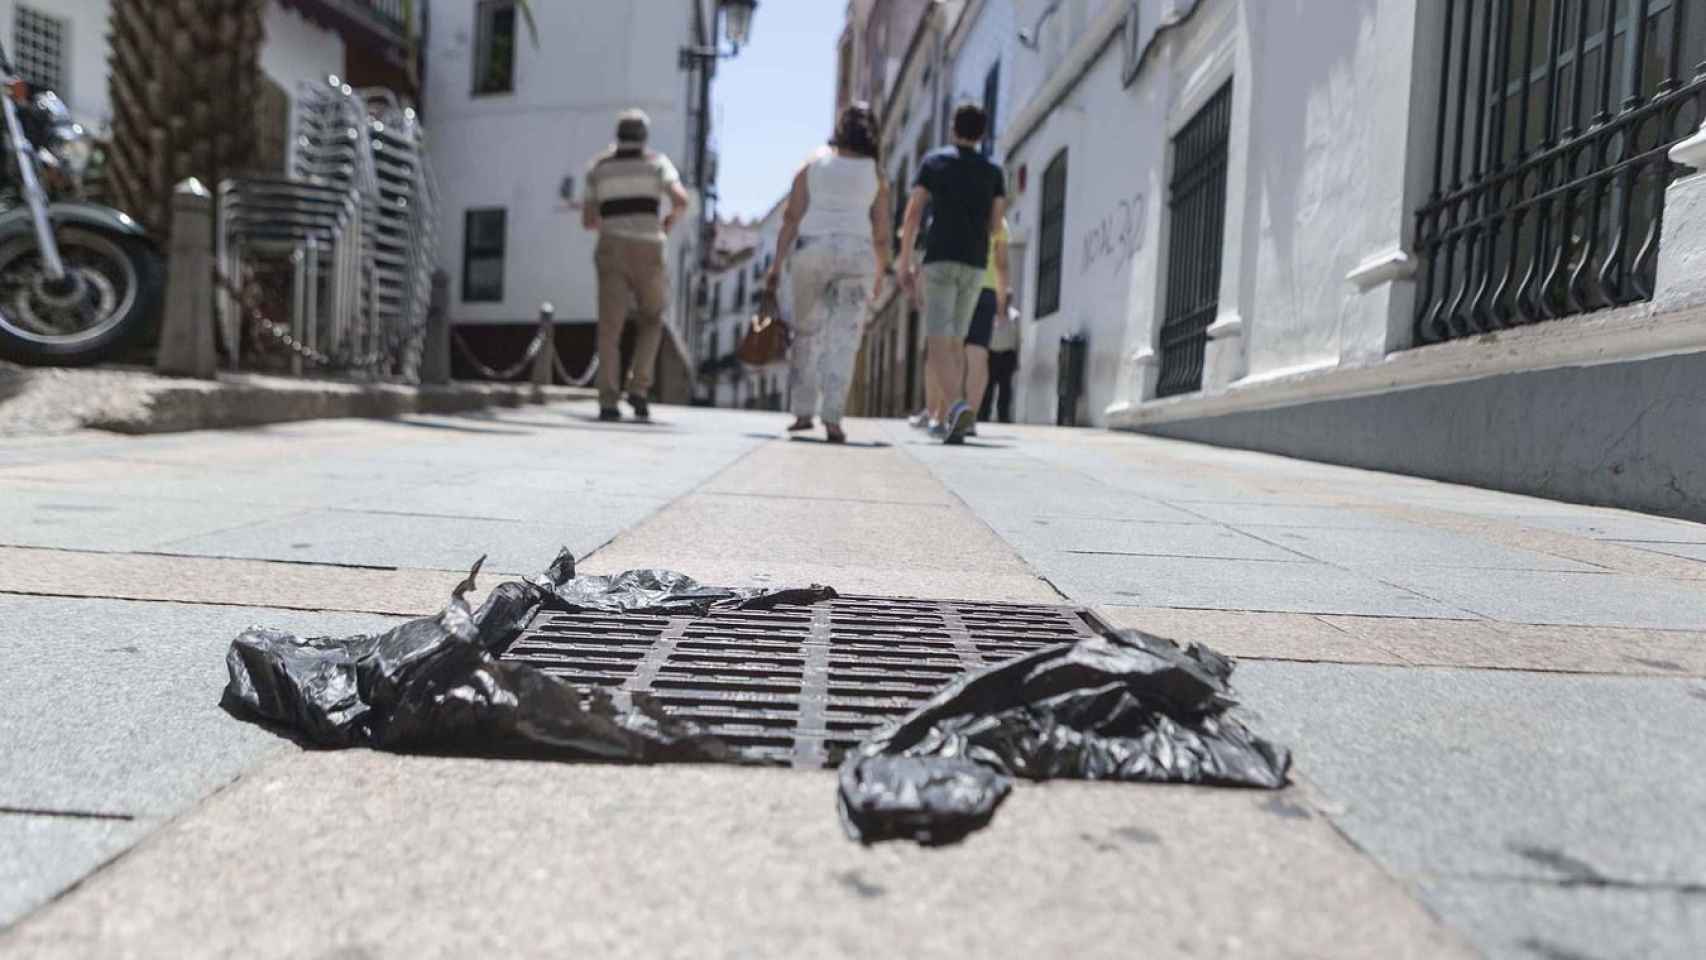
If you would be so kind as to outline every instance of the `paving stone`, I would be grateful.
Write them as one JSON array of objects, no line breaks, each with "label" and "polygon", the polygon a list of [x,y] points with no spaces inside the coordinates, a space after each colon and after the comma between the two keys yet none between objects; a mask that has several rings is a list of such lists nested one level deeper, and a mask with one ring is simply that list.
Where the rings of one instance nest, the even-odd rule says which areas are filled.
[{"label": "paving stone", "polygon": [[1330,800],[1344,806],[1336,820],[1352,839],[1402,876],[1548,876],[1544,864],[1580,861],[1607,877],[1644,884],[1706,884],[1706,819],[1697,815],[1706,792],[1706,745],[1697,734],[1706,717],[1698,680],[1246,661],[1234,677],[1244,702],[1260,716],[1264,732],[1293,747],[1299,769]]},{"label": "paving stone", "polygon": [[1706,630],[1706,589],[1698,582],[1618,575],[1415,566],[1393,567],[1379,571],[1383,580],[1487,618],[1520,623],[1630,627],[1682,630]]},{"label": "paving stone", "polygon": [[[0,593],[138,600],[418,616],[438,612],[467,571],[366,569],[309,564],[168,555],[88,552],[0,547]],[[506,578],[506,573],[492,566],[484,569],[470,598],[477,601],[488,587]],[[538,572],[508,571],[507,579]]]},{"label": "paving stone", "polygon": [[1661,542],[1706,544],[1706,524],[1631,513],[1580,509],[1546,515],[1518,515],[1511,518],[1525,525],[1571,533],[1578,536],[1609,540],[1635,540]]},{"label": "paving stone", "polygon": [[1180,524],[1156,522],[1135,522],[1067,517],[1041,517],[1003,520],[993,524],[999,533],[1027,554],[1032,550],[1079,553],[1307,562],[1308,558],[1240,531],[1213,524]]},{"label": "paving stone", "polygon": [[78,818],[0,813],[0,931],[17,921],[141,839],[157,823],[148,821]]},{"label": "paving stone", "polygon": [[6,732],[0,756],[0,807],[158,816],[174,815],[285,743],[256,725],[235,721],[218,706],[226,675],[223,659],[231,639],[248,626],[259,624],[296,630],[306,635],[382,629],[396,619],[373,616],[119,601],[0,596],[0,729]]},{"label": "paving stone", "polygon": [[1250,531],[1269,542],[1316,559],[1348,567],[1375,570],[1416,565],[1435,565],[1463,569],[1555,570],[1581,572],[1604,572],[1601,567],[1537,551],[1514,549],[1474,537],[1421,527],[1354,529],[1262,525]]},{"label": "paving stone", "polygon": [[469,954],[796,957],[861,956],[1118,957],[1141,952],[1202,956],[1450,958],[1470,954],[1300,800],[1265,793],[1141,785],[1025,784],[1016,789],[990,827],[956,846],[931,850],[901,843],[865,848],[846,839],[833,813],[833,774],[701,766],[624,767],[415,758],[351,751],[297,754],[230,789],[77,892],[0,936],[0,953],[43,951],[161,955],[242,953],[246,957],[322,956],[337,949],[395,956]]},{"label": "paving stone", "polygon": [[465,570],[483,555],[495,570],[542,570],[565,545],[579,556],[589,553],[622,529],[623,521],[635,522],[651,510],[644,504],[636,504],[625,517],[581,516],[568,512],[551,520],[519,521],[346,511],[310,511],[282,520],[258,523],[228,531],[170,541],[159,545],[163,551],[201,556],[424,569]]},{"label": "paving stone", "polygon": [[[1305,614],[1161,608],[1100,605],[1094,610],[1112,626],[1142,630],[1184,643],[1201,643],[1232,657],[1348,663],[1406,664],[1407,659],[1364,638],[1334,627],[1326,618]],[[1471,621],[1425,621],[1426,623],[1471,626]]]},{"label": "paving stone", "polygon": [[1027,554],[1027,559],[1069,597],[1086,602],[1140,606],[1309,613],[1331,613],[1460,619],[1474,615],[1367,576],[1324,564],[1164,557]]},{"label": "paving stone", "polygon": [[1188,504],[1172,501],[1174,505],[1214,521],[1240,527],[1315,527],[1345,529],[1403,531],[1405,526],[1379,514],[1334,506],[1295,506],[1246,501],[1232,502],[1195,502]]},{"label": "paving stone", "polygon": [[1706,896],[1639,888],[1605,888],[1588,885],[1567,886],[1534,878],[1461,879],[1434,878],[1421,881],[1424,898],[1434,909],[1464,931],[1488,957],[1499,960],[1698,960],[1706,943]]},{"label": "paving stone", "polygon": [[112,493],[98,495],[63,489],[23,489],[14,485],[0,494],[0,541],[8,545],[92,549],[145,550],[172,540],[208,534],[294,515],[298,508],[210,501],[172,500],[140,500]]},{"label": "paving stone", "polygon": [[1492,621],[1453,621],[1388,618],[1323,616],[1326,623],[1415,665],[1658,676],[1706,676],[1706,633],[1626,628],[1515,624]]},{"label": "paving stone", "polygon": [[1654,553],[1706,563],[1706,543],[1682,543],[1647,541],[1627,541],[1611,540],[1606,542]]}]

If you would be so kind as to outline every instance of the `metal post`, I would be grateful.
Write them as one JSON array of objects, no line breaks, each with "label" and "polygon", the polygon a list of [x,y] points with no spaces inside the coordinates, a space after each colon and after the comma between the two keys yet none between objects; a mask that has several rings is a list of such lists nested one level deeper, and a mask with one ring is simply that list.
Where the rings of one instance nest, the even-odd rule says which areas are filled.
[{"label": "metal post", "polygon": [[165,303],[156,368],[163,374],[215,379],[217,368],[213,306],[213,266],[209,244],[213,229],[213,200],[207,188],[192,177],[177,185],[172,200],[173,215]]},{"label": "metal post", "polygon": [[450,347],[450,330],[448,320],[448,273],[438,269],[431,276],[431,290],[421,364],[420,379],[423,384],[448,384],[451,378]]},{"label": "metal post", "polygon": [[553,357],[555,353],[554,338],[554,306],[548,301],[541,305],[539,318],[541,343],[540,349],[534,360],[531,381],[536,387],[543,388],[552,384],[553,372]]}]

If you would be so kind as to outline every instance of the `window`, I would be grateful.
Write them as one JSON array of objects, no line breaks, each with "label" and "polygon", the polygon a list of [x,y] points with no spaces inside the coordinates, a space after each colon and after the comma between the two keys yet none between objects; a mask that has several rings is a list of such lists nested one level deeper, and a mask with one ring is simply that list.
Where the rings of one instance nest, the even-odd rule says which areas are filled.
[{"label": "window", "polygon": [[1415,213],[1417,258],[1415,340],[1420,345],[1647,300],[1654,294],[1666,188],[1681,169],[1667,158],[1668,148],[1697,130],[1706,78],[1697,66],[1706,55],[1706,10],[1698,0],[1539,0],[1524,4],[1484,4],[1443,1],[1441,61],[1432,94],[1436,101],[1430,192]]},{"label": "window", "polygon": [[13,39],[16,70],[33,90],[53,90],[65,98],[68,21],[21,5],[15,8]]},{"label": "window", "polygon": [[473,91],[475,95],[513,93],[516,50],[516,26],[517,12],[513,0],[482,0],[476,11],[477,39]]},{"label": "window", "polygon": [[998,111],[1000,68],[1000,64],[998,60],[986,74],[982,99],[982,105],[987,121],[986,131],[981,147],[984,156],[992,156],[995,149]]},{"label": "window", "polygon": [[712,317],[720,317],[723,311],[722,284],[720,280],[714,286],[712,297]]},{"label": "window", "polygon": [[738,272],[736,291],[733,306],[736,311],[744,308],[748,299],[747,294],[747,273],[743,270]]},{"label": "window", "polygon": [[1169,187],[1169,238],[1165,309],[1160,328],[1160,372],[1156,395],[1165,396],[1201,390],[1208,328],[1217,315],[1221,273],[1232,87],[1229,81],[1198,111],[1173,139],[1173,172]]},{"label": "window", "polygon": [[463,278],[463,302],[500,302],[504,299],[503,288],[506,237],[506,212],[503,208],[467,210],[465,219]]},{"label": "window", "polygon": [[1039,230],[1039,244],[1036,315],[1039,319],[1057,312],[1060,305],[1061,278],[1064,244],[1064,223],[1066,203],[1067,151],[1063,148],[1049,164],[1043,176]]}]

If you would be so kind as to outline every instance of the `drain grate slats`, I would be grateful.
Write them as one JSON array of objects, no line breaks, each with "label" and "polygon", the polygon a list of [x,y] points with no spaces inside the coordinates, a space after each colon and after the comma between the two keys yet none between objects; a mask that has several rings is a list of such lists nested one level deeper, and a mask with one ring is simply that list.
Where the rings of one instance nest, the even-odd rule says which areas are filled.
[{"label": "drain grate slats", "polygon": [[806,768],[831,766],[868,735],[904,716],[966,672],[1050,646],[1088,637],[1106,629],[1087,611],[1078,607],[855,596],[804,606],[781,606],[765,611],[717,611],[703,618],[541,612],[503,659],[527,663],[577,685],[650,695],[668,714],[700,725],[757,759]]}]

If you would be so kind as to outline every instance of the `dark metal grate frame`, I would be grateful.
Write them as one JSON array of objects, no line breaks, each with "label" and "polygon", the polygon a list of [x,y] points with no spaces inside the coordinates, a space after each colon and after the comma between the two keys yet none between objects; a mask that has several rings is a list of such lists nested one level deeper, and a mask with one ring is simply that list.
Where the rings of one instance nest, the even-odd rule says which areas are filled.
[{"label": "dark metal grate frame", "polygon": [[1232,84],[1229,80],[1198,112],[1173,139],[1174,170],[1169,189],[1169,237],[1166,311],[1159,332],[1160,369],[1156,396],[1166,396],[1200,390],[1209,328],[1217,315],[1222,263]]},{"label": "dark metal grate frame", "polygon": [[1668,159],[1668,148],[1695,131],[1706,105],[1706,46],[1706,8],[1696,0],[1442,0],[1443,33],[1431,194],[1416,213],[1416,247],[1420,262],[1414,336],[1419,345],[1651,299],[1656,273],[1665,189],[1681,168]]},{"label": "dark metal grate frame", "polygon": [[702,618],[647,615],[541,612],[503,658],[528,664],[576,684],[652,695],[670,715],[696,722],[757,759],[804,768],[831,766],[867,735],[905,715],[951,681],[972,670],[1047,647],[1107,631],[1088,611],[1078,607],[965,601],[938,601],[854,596],[806,606],[780,606],[768,611],[717,611]]}]

